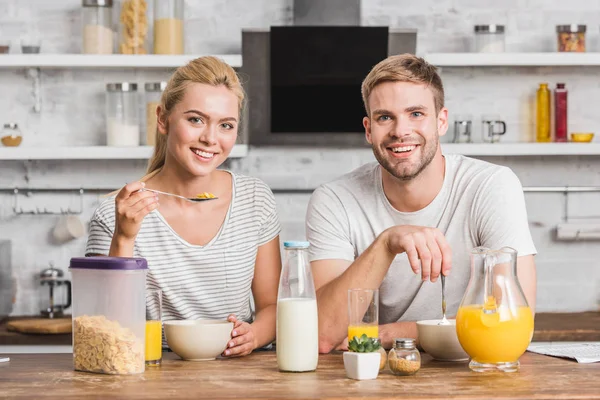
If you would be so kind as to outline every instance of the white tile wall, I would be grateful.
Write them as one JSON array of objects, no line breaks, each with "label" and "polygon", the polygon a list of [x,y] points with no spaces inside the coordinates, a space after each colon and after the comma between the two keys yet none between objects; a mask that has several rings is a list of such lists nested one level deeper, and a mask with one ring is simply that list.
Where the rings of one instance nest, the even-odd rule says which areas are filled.
[{"label": "white tile wall", "polygon": [[[477,23],[501,23],[507,26],[507,48],[511,51],[553,51],[555,42],[554,25],[558,23],[583,23],[588,25],[589,49],[599,50],[600,0],[507,0],[502,2],[493,0],[363,0],[363,24],[419,29],[417,52],[469,50],[473,25]],[[141,82],[167,78],[168,71],[100,71],[102,70],[43,70],[42,79],[43,110],[41,114],[33,114],[30,83],[22,70],[0,70],[0,123],[18,121],[27,135],[24,145],[33,146],[103,144],[104,82],[130,80]],[[593,105],[600,100],[600,86],[596,78],[599,68],[445,68],[442,72],[451,114],[470,113],[474,117],[476,138],[480,136],[479,119],[483,113],[497,113],[508,123],[508,132],[504,141],[521,141],[531,139],[533,110],[530,99],[539,82],[566,82],[570,91],[569,116],[571,129],[599,132],[600,120]],[[526,194],[532,232],[538,249],[538,311],[572,311],[597,309],[600,302],[600,242],[557,243],[553,236],[553,228],[564,219],[564,196],[560,194]],[[0,191],[0,239],[12,239],[13,268],[18,280],[18,296],[13,314],[37,314],[44,291],[34,276],[51,262],[66,270],[70,257],[83,254],[85,238],[61,246],[51,243],[50,234],[58,216],[15,216],[12,210],[13,196]],[[186,51],[197,53],[239,53],[241,44],[240,28],[287,24],[291,21],[292,0],[186,0]],[[274,150],[252,149],[250,158],[230,162],[231,169],[263,178],[275,189],[310,189],[373,159],[368,152],[300,149]],[[10,40],[16,53],[20,36],[35,28],[43,34],[43,51],[51,53],[79,52],[79,25],[80,0],[0,0],[0,40]],[[143,174],[144,163],[137,161],[8,162],[0,162],[0,188],[31,185],[37,187],[119,187]],[[600,185],[600,157],[502,157],[488,160],[513,167],[525,186],[554,185]],[[304,237],[303,217],[309,195],[284,192],[276,194],[283,227],[283,240]],[[600,217],[600,194],[571,194],[569,198],[569,216],[574,217]],[[55,210],[68,206],[79,206],[76,194],[44,194],[21,199],[23,206],[44,206]],[[86,194],[82,219],[87,220],[100,199],[99,194]]]}]

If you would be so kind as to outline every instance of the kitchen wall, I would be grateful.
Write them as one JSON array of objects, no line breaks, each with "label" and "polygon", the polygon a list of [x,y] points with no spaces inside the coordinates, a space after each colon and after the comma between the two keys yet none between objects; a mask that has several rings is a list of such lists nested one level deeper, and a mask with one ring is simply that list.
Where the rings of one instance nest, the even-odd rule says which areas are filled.
[{"label": "kitchen wall", "polygon": [[[363,0],[363,24],[419,29],[417,49],[418,53],[467,51],[474,23],[504,23],[507,28],[507,51],[552,51],[554,47],[554,26],[559,23],[583,23],[588,25],[589,48],[599,51],[600,0],[573,0],[566,2],[555,0],[434,0],[416,2],[405,0]],[[42,113],[32,113],[31,85],[23,70],[1,69],[0,74],[0,123],[17,121],[26,133],[25,146],[95,145],[104,143],[104,82],[127,80],[142,82],[168,77],[168,71],[42,70]],[[474,118],[476,139],[480,138],[479,121],[482,114],[497,113],[507,122],[508,132],[503,141],[526,141],[532,138],[532,96],[539,82],[566,82],[569,90],[569,110],[570,130],[598,131],[600,119],[592,105],[600,101],[600,89],[596,76],[599,68],[568,67],[562,68],[445,68],[441,71],[447,91],[447,104],[452,114],[470,113]],[[558,193],[526,193],[531,228],[538,251],[538,311],[576,311],[598,309],[600,291],[600,242],[556,242],[553,228],[565,219],[565,195]],[[310,189],[373,159],[369,152],[314,149],[252,149],[248,158],[231,161],[228,166],[236,171],[261,177],[275,189],[283,228],[282,239],[298,239],[304,236],[303,218],[309,194],[297,193],[298,189]],[[70,257],[84,254],[85,237],[62,246],[53,243],[50,233],[59,217],[54,215],[15,215],[12,210],[14,198],[11,193],[0,191],[0,239],[12,239],[13,269],[18,281],[18,295],[13,315],[36,314],[47,291],[37,283],[35,275],[51,262],[66,271]],[[188,53],[217,54],[240,53],[241,28],[291,24],[292,0],[188,1],[186,5],[186,49]],[[142,175],[145,165],[140,161],[70,161],[34,162],[0,161],[0,190],[26,186],[41,188],[116,188]],[[14,48],[27,30],[36,29],[43,33],[42,52],[71,53],[79,51],[79,26],[80,0],[0,0],[0,38],[11,40]],[[487,160],[512,167],[525,186],[562,185],[600,185],[600,157],[551,156],[545,157],[492,157]],[[600,194],[569,194],[567,214],[576,221],[600,220]],[[80,207],[77,193],[44,193],[19,197],[24,209]],[[84,195],[83,220],[87,221],[105,190]]]}]

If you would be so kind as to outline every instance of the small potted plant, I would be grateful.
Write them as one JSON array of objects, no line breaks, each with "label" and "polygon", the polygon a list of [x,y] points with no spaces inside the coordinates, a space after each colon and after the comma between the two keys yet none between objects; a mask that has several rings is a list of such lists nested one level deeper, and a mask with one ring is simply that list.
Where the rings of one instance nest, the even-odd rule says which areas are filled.
[{"label": "small potted plant", "polygon": [[348,377],[352,379],[361,380],[373,379],[377,378],[380,369],[381,355],[380,350],[381,346],[379,338],[371,338],[364,334],[362,336],[353,338],[348,345],[349,351],[343,353],[344,366]]}]

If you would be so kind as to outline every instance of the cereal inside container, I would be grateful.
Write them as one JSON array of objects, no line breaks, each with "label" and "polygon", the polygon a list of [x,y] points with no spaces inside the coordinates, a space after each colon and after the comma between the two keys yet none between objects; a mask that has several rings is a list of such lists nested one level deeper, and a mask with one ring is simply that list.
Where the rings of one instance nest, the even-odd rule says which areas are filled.
[{"label": "cereal inside container", "polygon": [[100,257],[71,258],[70,270],[72,274],[73,322],[73,349],[74,369],[79,371],[108,374],[135,374],[145,372],[145,283],[147,267],[146,259],[139,258]]},{"label": "cereal inside container", "polygon": [[557,37],[557,50],[560,52],[586,52],[586,25],[569,24],[571,25],[556,25]]},{"label": "cereal inside container", "polygon": [[119,32],[119,43],[118,48],[120,54],[147,54],[149,47],[148,39],[149,35],[148,4],[147,0],[123,0],[121,4],[119,20],[120,27]]}]

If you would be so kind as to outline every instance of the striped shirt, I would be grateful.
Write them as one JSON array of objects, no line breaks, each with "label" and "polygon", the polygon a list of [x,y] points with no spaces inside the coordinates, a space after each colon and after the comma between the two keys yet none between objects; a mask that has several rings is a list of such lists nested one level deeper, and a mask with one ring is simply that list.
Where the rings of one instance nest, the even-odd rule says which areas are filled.
[{"label": "striped shirt", "polygon": [[[148,261],[147,289],[161,289],[163,293],[163,320],[190,319],[224,319],[233,312],[240,319],[248,322],[252,321],[251,302],[251,289],[258,247],[275,238],[281,232],[273,194],[267,185],[258,179],[232,173],[232,200],[224,222],[216,236],[205,246],[192,245],[178,235],[157,210],[152,211],[143,221],[134,246],[134,257],[143,257]],[[108,255],[115,224],[115,195],[102,202],[92,217],[86,255],[98,254]]]}]

